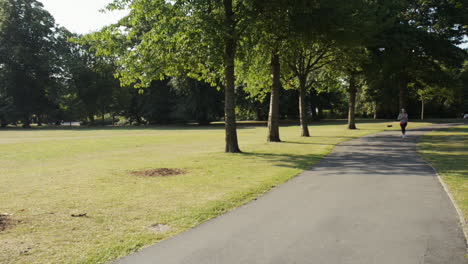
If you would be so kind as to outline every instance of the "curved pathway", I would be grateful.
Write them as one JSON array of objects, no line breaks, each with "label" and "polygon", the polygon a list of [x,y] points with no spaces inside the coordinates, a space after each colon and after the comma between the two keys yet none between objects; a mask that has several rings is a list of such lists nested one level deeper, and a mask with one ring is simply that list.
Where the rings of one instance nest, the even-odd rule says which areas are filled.
[{"label": "curved pathway", "polygon": [[434,172],[416,153],[416,139],[428,129],[408,131],[408,139],[402,140],[396,131],[381,133],[350,141],[337,146],[333,152],[314,167],[255,201],[179,235],[120,260],[115,263],[150,264],[304,264],[462,264],[468,263],[464,256],[466,245],[456,211]]}]

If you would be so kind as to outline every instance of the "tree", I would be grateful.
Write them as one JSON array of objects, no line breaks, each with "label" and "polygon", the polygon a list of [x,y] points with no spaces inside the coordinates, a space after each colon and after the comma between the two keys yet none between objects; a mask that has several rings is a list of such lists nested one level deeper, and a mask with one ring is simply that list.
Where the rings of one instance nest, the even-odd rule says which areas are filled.
[{"label": "tree", "polygon": [[91,124],[95,124],[95,115],[100,114],[104,123],[104,115],[110,112],[113,101],[113,93],[119,86],[118,80],[114,77],[115,67],[111,57],[97,56],[91,51],[89,46],[76,43],[71,48],[71,60],[69,63],[71,77],[74,87],[76,87],[77,95],[84,105],[86,110],[86,115],[91,123]]},{"label": "tree", "polygon": [[222,116],[222,105],[220,105],[222,101],[222,93],[214,87],[207,83],[188,78],[173,78],[170,82],[170,86],[174,89],[181,98],[180,102],[185,112],[188,112],[189,116],[196,120],[201,125],[209,125],[212,121],[217,120]]},{"label": "tree", "polygon": [[407,108],[408,97],[410,93],[409,86],[413,81],[415,76],[414,72],[420,72],[422,67],[429,67],[422,70],[429,69],[434,61],[452,65],[460,64],[460,51],[455,45],[460,44],[468,29],[468,20],[466,14],[468,7],[465,1],[455,1],[419,0],[415,1],[400,1],[391,6],[389,16],[392,23],[380,32],[372,45],[367,46],[372,50],[373,60],[377,59],[381,74],[373,75],[374,79],[380,77],[388,79],[382,83],[392,83],[398,88],[399,108]]},{"label": "tree", "polygon": [[368,57],[367,50],[363,47],[356,46],[349,48],[341,48],[338,56],[341,58],[335,63],[334,68],[338,70],[343,74],[344,80],[346,80],[348,84],[347,90],[348,96],[348,129],[357,129],[356,124],[355,118],[356,106],[356,98],[358,90],[360,85],[363,81],[361,77],[363,73],[363,69],[368,61]]},{"label": "tree", "polygon": [[[307,56],[301,55],[292,57],[298,57],[297,67],[292,67],[299,79],[300,98],[305,98],[306,76],[311,74],[335,60],[333,69],[343,73],[349,82],[348,92],[349,96],[349,129],[355,129],[355,107],[357,87],[357,75],[363,62],[361,52],[364,48],[366,43],[371,41],[377,32],[381,31],[385,24],[381,20],[386,14],[385,10],[388,4],[382,1],[351,0],[353,1],[316,1],[321,3],[316,5],[310,3],[303,6],[297,11],[296,20],[294,20],[293,40],[300,43],[290,46],[312,51]],[[302,135],[308,135],[305,111],[301,110],[301,119]],[[305,108],[305,100],[301,99],[300,108]]]},{"label": "tree", "polygon": [[16,110],[21,116],[24,128],[30,127],[31,117],[34,113],[40,113],[45,106],[49,103],[46,94],[46,89],[50,85],[52,69],[51,64],[51,48],[53,47],[54,39],[55,23],[53,18],[48,12],[43,9],[43,5],[39,2],[35,0],[0,0],[0,38],[1,42],[0,55],[0,63],[7,86],[7,94],[12,98]]},{"label": "tree", "polygon": [[7,96],[6,93],[0,88],[0,127],[5,128],[10,122],[9,120],[13,118],[14,116],[14,106],[12,98]]},{"label": "tree", "polygon": [[138,88],[147,87],[154,80],[163,79],[167,76],[175,77],[187,72],[189,77],[204,81],[217,86],[221,81],[225,95],[226,151],[232,153],[240,152],[237,135],[235,111],[235,65],[240,37],[249,21],[250,9],[249,2],[232,0],[214,1],[170,1],[158,0],[154,1],[140,0],[130,2],[123,0],[117,0],[108,8],[112,9],[126,7],[130,8],[130,14],[115,25],[106,28],[102,31],[88,38],[99,54],[105,54],[115,56],[120,67],[118,74],[122,85],[132,85]]},{"label": "tree", "polygon": [[[259,1],[254,1],[254,8],[256,15],[255,23],[253,28],[255,29],[250,32],[252,37],[260,49],[270,56],[271,78],[270,102],[268,124],[268,129],[267,142],[281,142],[279,130],[280,106],[280,91],[282,86],[281,81],[281,55],[284,50],[284,41],[288,38],[290,22],[288,12],[291,4],[284,0],[277,0],[271,1],[261,0]],[[264,54],[258,54],[261,56]]]},{"label": "tree", "polygon": [[[285,76],[288,85],[299,91],[299,111],[301,131],[301,136],[306,137],[310,136],[308,125],[307,110],[306,103],[307,91],[314,89],[313,85],[317,83],[319,78],[318,77],[322,68],[333,62],[332,42],[328,43],[322,43],[317,41],[313,42],[298,38],[290,41],[290,48],[284,57],[286,67],[286,72]],[[316,94],[316,90],[312,93]]]},{"label": "tree", "polygon": [[[336,28],[344,26],[326,15],[339,9],[335,17],[343,17],[342,6],[348,6],[335,2],[329,4],[329,1],[294,1],[277,0],[273,1],[255,1],[255,6],[256,19],[247,36],[252,43],[246,47],[255,47],[254,49],[250,48],[247,52],[250,63],[247,67],[245,81],[251,92],[258,93],[266,87],[271,87],[270,94],[270,109],[267,141],[272,142],[280,142],[279,127],[279,97],[281,85],[281,75],[286,72],[281,70],[284,60],[280,59],[285,56],[287,67],[296,64],[307,55],[320,57],[320,53],[316,54],[310,53],[306,55],[304,51],[318,40],[331,40],[335,38]],[[299,78],[303,85],[300,89],[301,122],[303,130],[303,135],[308,135],[305,105],[305,76],[314,71],[316,66],[322,63],[321,59],[308,61],[314,65],[305,65],[307,59],[296,67],[308,66],[304,73],[303,69]],[[264,73],[266,65],[265,61],[267,56],[270,56],[271,80],[257,76]],[[285,74],[293,73],[295,69],[288,69]],[[251,69],[261,69],[260,72]],[[325,48],[327,54],[328,48]]]},{"label": "tree", "polygon": [[4,128],[9,124],[11,119],[13,119],[13,118],[15,114],[15,109],[12,97],[8,95],[7,91],[7,87],[10,85],[7,82],[8,80],[5,75],[6,75],[6,71],[5,67],[0,64],[0,81],[1,79],[0,86],[0,127]]},{"label": "tree", "polygon": [[142,104],[141,108],[142,112],[142,117],[150,124],[167,124],[171,122],[170,114],[172,113],[175,108],[176,102],[176,93],[173,88],[169,85],[170,79],[164,79],[166,80],[153,81],[148,89],[141,90],[143,94],[140,94]]},{"label": "tree", "polygon": [[421,89],[419,89],[418,88],[417,93],[421,102],[421,112],[420,119],[423,120],[424,120],[424,111],[425,103],[429,100],[433,99],[434,97],[434,90],[430,88],[426,88],[421,87]]}]

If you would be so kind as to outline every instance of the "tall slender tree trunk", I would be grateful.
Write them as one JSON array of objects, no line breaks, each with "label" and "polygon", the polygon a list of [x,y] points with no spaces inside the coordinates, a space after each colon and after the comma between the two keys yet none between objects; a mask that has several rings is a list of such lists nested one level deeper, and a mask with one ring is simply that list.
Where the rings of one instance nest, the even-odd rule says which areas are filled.
[{"label": "tall slender tree trunk", "polygon": [[261,121],[262,117],[261,119],[261,110],[262,109],[258,108],[254,111],[256,111],[256,121]]},{"label": "tall slender tree trunk", "polygon": [[30,122],[31,122],[28,114],[25,114],[23,118],[23,122],[21,123],[23,123],[22,127],[25,128],[31,128]]},{"label": "tall slender tree trunk", "polygon": [[[90,125],[94,125],[95,123],[95,121],[94,114],[89,114],[88,117],[90,121]],[[70,121],[71,123],[71,120]]]},{"label": "tall slender tree trunk", "polygon": [[310,134],[308,128],[307,108],[306,107],[306,81],[304,77],[300,78],[299,93],[299,112],[300,118],[301,132],[301,136],[304,137],[310,137]]},{"label": "tall slender tree trunk", "polygon": [[407,82],[405,77],[402,77],[399,84],[399,104],[400,110],[404,108],[405,110],[407,107]]},{"label": "tall slender tree trunk", "polygon": [[225,87],[225,137],[226,144],[225,151],[229,153],[241,153],[238,144],[235,109],[235,60],[237,44],[236,40],[235,23],[232,0],[223,0],[225,11],[225,25],[228,30],[224,40],[225,42],[224,61]]},{"label": "tall slender tree trunk", "polygon": [[348,129],[356,129],[355,118],[355,113],[356,95],[357,91],[356,84],[356,73],[352,72],[350,74],[350,80],[348,92],[349,94],[349,103],[348,122]]},{"label": "tall slender tree trunk", "polygon": [[279,55],[276,51],[272,53],[271,65],[273,80],[271,91],[270,108],[269,116],[268,125],[268,135],[267,142],[281,142],[279,132],[279,107],[280,85],[281,87],[280,80],[280,59]]},{"label": "tall slender tree trunk", "polygon": [[424,116],[425,104],[424,100],[421,100],[421,120],[424,120]]},{"label": "tall slender tree trunk", "polygon": [[37,115],[37,126],[40,127],[41,127],[43,123],[42,122],[42,116],[41,115]]},{"label": "tall slender tree trunk", "polygon": [[8,123],[5,117],[3,115],[1,116],[0,117],[0,127],[5,128],[7,127]]},{"label": "tall slender tree trunk", "polygon": [[373,102],[373,109],[374,107],[373,111],[374,109],[373,118],[374,120],[377,119],[378,115],[378,107],[377,102]]},{"label": "tall slender tree trunk", "polygon": [[318,99],[317,101],[318,96],[317,93],[313,88],[310,92],[310,102],[311,106],[312,118],[314,121],[319,121],[320,119],[320,113],[317,112],[317,108],[318,109],[320,110],[318,106]]}]

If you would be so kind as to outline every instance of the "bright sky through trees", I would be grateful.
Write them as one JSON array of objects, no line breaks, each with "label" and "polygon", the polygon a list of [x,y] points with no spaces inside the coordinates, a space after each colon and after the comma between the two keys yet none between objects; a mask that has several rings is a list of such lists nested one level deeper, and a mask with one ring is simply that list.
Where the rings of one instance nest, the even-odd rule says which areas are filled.
[{"label": "bright sky through trees", "polygon": [[43,3],[46,10],[50,12],[58,24],[65,27],[69,30],[75,33],[79,33],[83,34],[98,30],[104,26],[114,23],[127,13],[123,11],[113,12],[106,12],[104,13],[100,12],[106,5],[113,0],[37,0],[42,3]]},{"label": "bright sky through trees", "polygon": [[[75,33],[83,34],[98,30],[104,26],[114,23],[127,13],[124,11],[104,12],[99,12],[109,3],[113,0],[37,0],[43,3],[46,10],[50,12],[55,19],[57,23]],[[461,47],[464,48],[468,48],[468,43],[464,43]],[[464,41],[468,41],[467,37]]]}]

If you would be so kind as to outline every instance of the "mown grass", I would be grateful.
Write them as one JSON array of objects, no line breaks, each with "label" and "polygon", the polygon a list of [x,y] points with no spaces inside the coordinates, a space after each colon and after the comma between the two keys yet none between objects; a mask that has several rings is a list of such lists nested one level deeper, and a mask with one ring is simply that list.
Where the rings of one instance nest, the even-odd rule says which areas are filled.
[{"label": "mown grass", "polygon": [[459,126],[446,130],[433,132],[424,136],[418,146],[420,152],[425,160],[432,164],[438,172],[442,179],[448,186],[450,191],[457,203],[465,218],[468,219],[468,126]]},{"label": "mown grass", "polygon": [[[243,204],[291,178],[316,163],[338,143],[386,129],[388,122],[366,122],[358,125],[360,129],[353,131],[347,130],[343,122],[326,122],[310,126],[312,136],[308,138],[299,138],[299,126],[281,127],[282,143],[266,143],[266,127],[247,126],[239,128],[239,140],[243,154],[223,154],[224,140],[224,129],[219,126],[202,128],[194,127],[165,127],[102,129],[58,129],[6,130],[0,131],[0,214],[7,213],[13,225],[0,233],[0,263],[104,263],[176,234]],[[151,178],[132,175],[132,171],[154,168],[179,168],[188,171],[185,175]],[[170,232],[160,233],[148,228],[156,224],[166,224],[172,228]],[[87,217],[71,217],[71,215],[87,213]],[[426,123],[413,123],[412,127],[429,125]]]}]

